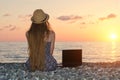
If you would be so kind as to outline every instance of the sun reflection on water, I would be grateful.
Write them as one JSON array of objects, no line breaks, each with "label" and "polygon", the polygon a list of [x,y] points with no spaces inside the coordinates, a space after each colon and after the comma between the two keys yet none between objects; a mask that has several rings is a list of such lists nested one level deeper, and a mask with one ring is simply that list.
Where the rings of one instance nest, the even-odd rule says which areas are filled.
[{"label": "sun reflection on water", "polygon": [[111,59],[114,61],[116,61],[117,57],[116,59],[117,55],[116,50],[116,42],[114,41],[113,40],[112,44],[111,48],[112,46],[111,55]]}]

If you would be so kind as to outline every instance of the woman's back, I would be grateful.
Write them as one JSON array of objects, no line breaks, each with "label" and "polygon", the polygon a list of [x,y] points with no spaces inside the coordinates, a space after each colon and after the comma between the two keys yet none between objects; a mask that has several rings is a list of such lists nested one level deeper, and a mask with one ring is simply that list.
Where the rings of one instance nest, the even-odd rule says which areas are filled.
[{"label": "woman's back", "polygon": [[57,63],[53,56],[52,57],[54,47],[55,35],[54,31],[50,31],[50,35],[49,36],[46,40],[45,52],[46,56],[45,54],[46,60],[45,62],[46,66],[45,70],[47,71],[56,69]]},{"label": "woman's back", "polygon": [[[50,34],[48,38],[46,36],[45,39],[45,43],[46,41],[45,48],[45,66],[44,71],[48,71],[55,70],[57,66],[57,62],[53,56],[52,56],[54,48],[54,47],[55,33],[52,31],[50,31]],[[30,64],[29,58],[26,63],[27,68],[30,70],[31,70],[30,67],[31,67]]]},{"label": "woman's back", "polygon": [[47,42],[46,44],[45,55],[45,71],[49,71],[54,70],[56,69],[57,63],[56,61],[50,52],[51,42]]},{"label": "woman's back", "polygon": [[43,12],[43,10],[39,9],[37,9],[34,13],[31,19],[32,20],[32,24],[30,28],[26,34],[26,35],[28,42],[28,49],[29,57],[26,63],[27,67],[31,70],[33,71],[38,70],[43,70],[47,71],[54,70],[56,67],[57,63],[53,56],[52,56],[54,48],[55,39],[55,35],[54,31],[51,30],[49,25],[48,18],[49,20],[49,15]]}]

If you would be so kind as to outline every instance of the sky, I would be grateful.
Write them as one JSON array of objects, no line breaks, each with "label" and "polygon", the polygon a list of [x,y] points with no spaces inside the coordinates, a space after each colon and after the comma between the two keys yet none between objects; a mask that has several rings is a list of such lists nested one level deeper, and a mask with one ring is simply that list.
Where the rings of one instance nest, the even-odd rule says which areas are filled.
[{"label": "sky", "polygon": [[0,0],[0,41],[26,41],[25,33],[29,28],[31,24],[31,20],[30,19],[35,9],[43,9],[45,13],[49,14],[50,18],[49,21],[52,28],[55,31],[56,35],[56,41],[76,41],[80,42],[85,41],[110,41],[116,41],[120,42],[120,0]]}]

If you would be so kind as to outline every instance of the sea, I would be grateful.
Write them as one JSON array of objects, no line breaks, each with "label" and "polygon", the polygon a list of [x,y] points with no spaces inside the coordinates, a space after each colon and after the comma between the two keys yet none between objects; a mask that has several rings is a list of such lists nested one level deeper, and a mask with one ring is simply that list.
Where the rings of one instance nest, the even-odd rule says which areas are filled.
[{"label": "sea", "polygon": [[[55,47],[53,55],[55,59],[56,59],[58,63],[62,63],[62,52],[63,50],[72,49],[82,49],[82,61],[85,62],[109,62],[120,61],[120,42],[55,42]],[[0,42],[0,63],[22,63],[26,62],[26,61],[28,58],[28,50],[27,52],[28,47],[27,42]]]}]

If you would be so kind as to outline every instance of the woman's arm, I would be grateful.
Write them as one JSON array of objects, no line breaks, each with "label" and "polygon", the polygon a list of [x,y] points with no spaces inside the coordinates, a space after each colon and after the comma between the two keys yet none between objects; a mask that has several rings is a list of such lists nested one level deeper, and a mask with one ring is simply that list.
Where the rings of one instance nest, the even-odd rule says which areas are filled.
[{"label": "woman's arm", "polygon": [[53,30],[51,33],[51,46],[50,53],[53,54],[55,43],[55,32]]}]

